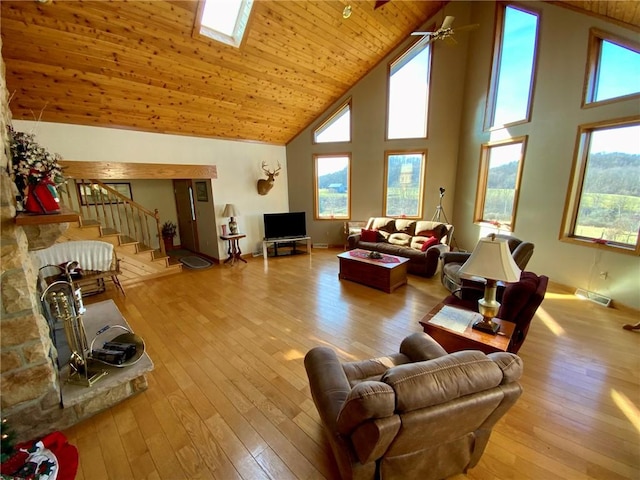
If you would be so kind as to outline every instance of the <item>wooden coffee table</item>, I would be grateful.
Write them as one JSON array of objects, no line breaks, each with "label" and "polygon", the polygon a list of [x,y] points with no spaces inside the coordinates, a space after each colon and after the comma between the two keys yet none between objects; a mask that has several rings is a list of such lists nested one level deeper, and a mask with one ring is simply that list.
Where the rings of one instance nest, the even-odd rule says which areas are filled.
[{"label": "wooden coffee table", "polygon": [[369,259],[364,256],[369,253],[367,250],[355,249],[337,255],[340,263],[339,279],[349,280],[382,290],[388,293],[407,283],[407,264],[409,259],[396,256],[383,254],[383,259]]},{"label": "wooden coffee table", "polygon": [[445,303],[440,303],[424,316],[420,322],[424,331],[438,342],[449,353],[464,350],[479,350],[485,353],[507,351],[515,327],[514,323],[494,318],[494,322],[500,324],[500,329],[497,335],[492,335],[472,328],[473,320],[470,316],[474,314],[480,318],[480,314],[449,305],[443,311],[444,319],[442,315],[436,320],[440,322],[448,320],[445,312],[452,312],[451,318],[458,317],[458,313],[461,319],[469,318],[469,324],[460,332],[435,323],[431,320],[445,307]]}]

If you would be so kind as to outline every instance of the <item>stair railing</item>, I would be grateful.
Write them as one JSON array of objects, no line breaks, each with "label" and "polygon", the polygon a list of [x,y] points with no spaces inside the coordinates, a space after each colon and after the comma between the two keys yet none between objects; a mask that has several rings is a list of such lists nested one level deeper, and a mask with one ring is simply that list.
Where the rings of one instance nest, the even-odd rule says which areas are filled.
[{"label": "stair railing", "polygon": [[[158,209],[152,211],[137,203],[108,185],[98,180],[76,179],[68,182],[66,190],[67,198],[70,207],[79,212],[83,220],[94,220],[100,223],[105,231],[109,231],[120,234],[120,243],[138,242],[145,249],[155,249],[152,237],[157,235],[159,248],[163,256],[166,255],[164,244],[161,240],[161,227]],[[73,197],[71,190],[76,191]]]}]

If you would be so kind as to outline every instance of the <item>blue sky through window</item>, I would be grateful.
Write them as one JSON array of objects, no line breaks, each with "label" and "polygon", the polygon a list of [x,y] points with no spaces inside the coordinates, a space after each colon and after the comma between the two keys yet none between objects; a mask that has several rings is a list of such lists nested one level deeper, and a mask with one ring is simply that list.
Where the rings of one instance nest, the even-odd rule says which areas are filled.
[{"label": "blue sky through window", "polygon": [[526,119],[528,110],[532,85],[537,31],[538,16],[512,7],[506,7],[503,31],[500,60],[495,102],[495,111],[492,126],[503,125],[509,123]]},{"label": "blue sky through window", "polygon": [[640,53],[608,41],[603,39],[601,49],[599,62],[598,75],[594,97],[594,101],[600,101],[623,96],[640,92]]}]

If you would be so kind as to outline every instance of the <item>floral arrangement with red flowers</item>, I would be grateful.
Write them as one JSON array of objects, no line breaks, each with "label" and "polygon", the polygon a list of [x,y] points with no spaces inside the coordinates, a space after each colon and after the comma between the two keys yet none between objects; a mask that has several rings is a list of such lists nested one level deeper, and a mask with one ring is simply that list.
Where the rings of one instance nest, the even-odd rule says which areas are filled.
[{"label": "floral arrangement with red flowers", "polygon": [[49,152],[35,141],[35,135],[16,131],[9,125],[10,147],[12,159],[10,173],[18,189],[23,196],[26,192],[28,185],[36,185],[39,183],[48,183],[59,187],[65,183],[65,179],[62,173],[62,168],[59,162],[62,158],[59,154]]}]

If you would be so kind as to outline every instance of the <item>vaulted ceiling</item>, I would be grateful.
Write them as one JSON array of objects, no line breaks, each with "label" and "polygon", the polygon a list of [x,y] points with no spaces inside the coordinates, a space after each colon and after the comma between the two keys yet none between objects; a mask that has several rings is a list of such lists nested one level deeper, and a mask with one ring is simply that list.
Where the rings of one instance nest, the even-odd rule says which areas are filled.
[{"label": "vaulted ceiling", "polygon": [[[10,108],[15,119],[33,120],[135,129],[146,131],[285,144],[314,120],[412,32],[439,11],[447,1],[417,1],[393,0],[376,9],[374,0],[255,1],[242,46],[238,49],[193,34],[198,8],[198,1],[47,1],[1,1],[2,55],[6,65],[6,81],[11,99]],[[640,2],[568,1],[555,3],[605,17],[628,26],[640,26]],[[352,15],[345,20],[341,12],[351,2]]]}]

